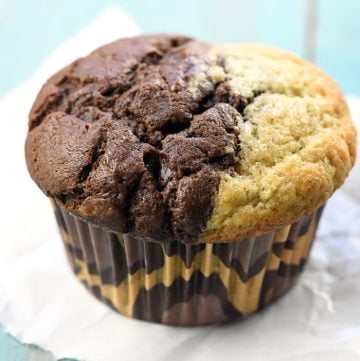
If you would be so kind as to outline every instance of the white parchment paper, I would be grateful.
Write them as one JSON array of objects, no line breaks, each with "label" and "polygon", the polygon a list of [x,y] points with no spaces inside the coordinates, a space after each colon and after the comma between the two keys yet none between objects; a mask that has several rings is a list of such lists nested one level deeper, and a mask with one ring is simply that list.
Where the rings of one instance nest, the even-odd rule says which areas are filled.
[{"label": "white parchment paper", "polygon": [[[297,286],[287,295],[268,309],[244,321],[217,326],[194,328],[178,328],[147,323],[128,319],[117,314],[91,296],[76,280],[68,266],[49,203],[29,178],[24,162],[23,145],[27,129],[27,113],[40,86],[49,75],[78,56],[85,55],[97,46],[120,37],[138,34],[137,27],[128,16],[117,8],[111,8],[104,12],[91,26],[59,48],[41,67],[33,78],[0,100],[0,114],[2,122],[0,137],[1,170],[0,185],[1,195],[0,220],[1,224],[0,253],[0,321],[8,331],[24,342],[33,343],[53,352],[58,357],[73,357],[88,361],[149,360],[195,360],[278,360],[321,360],[360,360],[360,167],[358,163],[344,187],[333,196],[325,211],[310,261]],[[349,99],[354,119],[360,120],[360,101],[355,98]]]}]

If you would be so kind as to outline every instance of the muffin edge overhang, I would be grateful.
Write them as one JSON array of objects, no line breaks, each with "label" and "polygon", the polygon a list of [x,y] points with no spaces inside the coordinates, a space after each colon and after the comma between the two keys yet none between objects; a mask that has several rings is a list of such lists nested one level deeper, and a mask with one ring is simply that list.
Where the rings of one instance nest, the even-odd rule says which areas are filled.
[{"label": "muffin edge overhang", "polygon": [[[176,66],[183,72],[181,76],[174,71],[165,72],[174,89],[186,78],[186,87],[194,97],[214,86],[219,90],[220,96],[226,95],[232,106],[242,108],[241,119],[238,123],[239,133],[235,132],[240,144],[241,151],[237,152],[233,172],[218,170],[219,186],[213,191],[210,214],[206,210],[205,227],[200,227],[199,242],[227,242],[268,232],[293,222],[321,206],[344,181],[355,160],[355,131],[344,99],[336,84],[318,68],[292,54],[266,46],[245,44],[228,46],[210,45],[190,40],[179,40],[169,37],[171,43],[184,41],[184,47],[188,46],[184,57],[201,54],[203,59],[191,58],[193,66],[186,70],[183,62],[176,60],[182,54],[179,49],[167,66]],[[78,72],[78,77],[88,74],[108,60],[105,45],[84,60],[79,60],[58,73],[45,85],[33,107],[32,115],[36,114],[45,102],[55,102],[55,108],[52,117],[59,116],[71,122],[76,121],[66,114],[59,114],[56,107],[56,95],[64,81]],[[150,63],[160,57],[169,56],[158,54],[165,45],[153,45],[166,39],[140,37],[135,52],[143,52]],[[47,195],[53,196],[36,174],[35,158],[42,154],[30,155],[27,149],[27,164],[33,177]],[[68,210],[91,221],[97,208],[92,206]],[[91,132],[86,131],[89,139],[101,137],[102,130],[90,125]],[[100,200],[97,205],[111,217],[112,204]],[[113,71],[107,63],[96,76],[104,77]],[[85,158],[97,156],[99,152],[90,145],[91,151],[84,149]],[[225,83],[227,94],[218,86]],[[50,127],[62,126],[57,120]],[[86,169],[87,159],[83,159],[82,168]],[[38,124],[31,122],[31,129],[36,129]],[[81,124],[81,132],[85,132],[86,124]],[[94,221],[102,226],[101,218]],[[116,48],[116,42],[107,46]],[[230,144],[222,143],[227,150]],[[73,96],[70,91],[63,96]],[[248,103],[238,105],[243,100]]]}]

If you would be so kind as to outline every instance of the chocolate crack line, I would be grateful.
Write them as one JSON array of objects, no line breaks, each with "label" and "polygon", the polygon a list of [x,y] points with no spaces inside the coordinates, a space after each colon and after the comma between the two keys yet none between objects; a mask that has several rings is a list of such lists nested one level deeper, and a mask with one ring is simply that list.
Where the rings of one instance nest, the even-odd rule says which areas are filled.
[{"label": "chocolate crack line", "polygon": [[[121,211],[126,219],[127,230],[131,230],[136,217],[133,208],[146,169],[153,179],[165,214],[164,221],[175,238],[187,237],[194,240],[212,210],[212,201],[204,200],[204,214],[195,214],[199,219],[199,229],[190,221],[187,228],[176,218],[180,217],[172,211],[182,202],[176,188],[182,180],[204,170],[211,172],[211,177],[217,177],[217,181],[212,180],[210,192],[216,192],[221,171],[231,174],[235,172],[233,168],[240,151],[240,142],[237,130],[236,117],[245,117],[246,107],[263,93],[259,92],[252,97],[245,99],[231,93],[231,89],[226,86],[218,92],[219,87],[223,85],[227,80],[213,84],[209,75],[207,81],[212,85],[201,93],[193,102],[184,107],[182,101],[189,102],[189,99],[181,100],[177,108],[177,98],[173,98],[175,92],[171,90],[169,81],[160,68],[154,75],[155,80],[163,79],[162,89],[165,89],[166,102],[158,106],[168,106],[167,102],[174,102],[174,113],[170,110],[162,115],[160,108],[158,116],[164,117],[156,124],[148,123],[144,114],[133,109],[142,98],[133,99],[132,95],[121,99],[121,105],[124,99],[124,107],[119,114],[113,112],[114,103],[123,96],[123,92],[129,91],[136,86],[135,79],[147,76],[151,66],[161,67],[161,60],[176,47],[185,43],[180,39],[180,43],[165,49],[160,45],[152,44],[153,50],[142,56],[138,63],[129,69],[130,76],[121,80],[128,88],[119,84],[119,78],[107,86],[102,82],[97,85],[95,80],[81,82],[75,77],[76,62],[66,70],[70,75],[66,75],[56,84],[62,89],[55,101],[55,107],[65,107],[67,113],[78,117],[79,121],[89,122],[81,117],[89,106],[95,110],[90,115],[98,125],[104,115],[95,112],[107,112],[113,123],[118,122],[117,126],[127,128],[140,144],[149,145],[153,150],[144,149],[142,154],[144,169],[136,174],[136,182],[128,187],[124,195],[125,201],[121,206]],[[197,164],[185,160],[178,172],[162,158],[162,147],[168,135],[183,132],[186,138],[201,138],[212,137],[211,133],[204,132],[190,134],[189,129],[195,117],[215,107],[220,103],[227,104],[235,109],[228,114],[233,118],[229,122],[221,117],[226,116],[227,109],[224,107],[225,114],[220,115],[220,119],[223,124],[219,125],[225,138],[224,147],[221,142],[220,149],[217,156],[210,156],[213,151],[194,144],[193,148],[199,148],[194,154],[202,154],[203,160]],[[76,209],[89,195],[84,184],[99,163],[102,155],[106,153],[108,128],[102,127],[100,137],[90,150],[90,159],[79,171],[74,187],[65,193],[60,194],[58,198],[65,203],[72,200]],[[161,169],[166,166],[170,169],[171,175],[162,180]],[[51,102],[42,109],[41,115],[54,108]],[[112,189],[108,194],[114,201],[117,196],[117,189]],[[153,145],[158,136],[160,145]],[[175,182],[169,190],[169,182]],[[226,72],[225,65],[221,63],[222,69]],[[125,116],[128,110],[130,120]],[[199,118],[200,123],[207,120]],[[137,74],[140,70],[146,73]],[[149,98],[153,102],[158,99]],[[154,118],[157,114],[157,108],[155,110]],[[155,90],[150,87],[148,91]],[[231,151],[225,148],[229,146]],[[82,92],[82,87],[86,87]]]},{"label": "chocolate crack line", "polygon": [[[60,81],[55,84],[58,88],[60,88],[54,99],[50,100],[35,118],[30,123],[29,131],[31,131],[41,124],[47,115],[57,110],[57,107],[63,105],[64,99],[69,95],[79,90],[89,84],[81,81],[73,76],[74,70],[81,58],[68,65],[67,72],[64,77],[62,77]],[[164,50],[160,49],[159,44],[151,44],[159,52],[148,53],[143,56],[139,61],[130,71],[132,72],[132,77],[130,74],[130,84],[128,88],[124,88],[120,85],[114,88],[110,87],[101,92],[101,96],[108,97],[116,95],[121,96],[125,91],[129,90],[134,86],[133,82],[136,76],[136,72],[143,64],[148,65],[158,65],[161,61],[170,51],[187,43],[194,39],[189,38],[184,38],[180,39],[172,39],[170,47]],[[67,114],[71,114],[71,109],[68,104]],[[104,111],[99,107],[95,107],[101,111]],[[120,89],[120,93],[115,91]]]},{"label": "chocolate crack line", "polygon": [[107,132],[103,129],[99,138],[97,142],[94,146],[92,150],[92,154],[90,163],[89,163],[82,168],[79,174],[79,178],[78,183],[84,183],[87,179],[89,176],[91,172],[99,162],[100,158],[105,152],[106,145],[107,141]]}]

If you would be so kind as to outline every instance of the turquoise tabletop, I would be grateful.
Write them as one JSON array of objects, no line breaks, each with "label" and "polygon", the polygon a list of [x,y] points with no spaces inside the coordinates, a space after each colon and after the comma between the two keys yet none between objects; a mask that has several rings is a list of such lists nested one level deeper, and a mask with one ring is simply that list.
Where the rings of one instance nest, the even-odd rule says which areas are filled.
[{"label": "turquoise tabletop", "polygon": [[[360,1],[354,0],[252,0],[183,0],[179,1],[157,0],[148,1],[134,0],[80,0],[44,1],[0,0],[0,97],[29,78],[43,60],[62,42],[76,33],[88,24],[103,10],[110,5],[119,5],[131,14],[144,32],[161,32],[186,33],[206,40],[218,42],[256,42],[269,43],[293,51],[317,64],[338,81],[344,93],[360,95],[360,49],[358,41],[360,33]],[[24,345],[4,331],[0,325],[0,360],[13,361],[46,361],[55,360],[51,353],[30,345]]]},{"label": "turquoise tabletop", "polygon": [[[0,324],[0,360],[3,361],[52,361],[56,360],[51,353],[43,350],[36,346],[32,345],[27,345],[20,343],[17,339],[6,333]],[[72,361],[72,359],[63,359],[60,361]]]}]

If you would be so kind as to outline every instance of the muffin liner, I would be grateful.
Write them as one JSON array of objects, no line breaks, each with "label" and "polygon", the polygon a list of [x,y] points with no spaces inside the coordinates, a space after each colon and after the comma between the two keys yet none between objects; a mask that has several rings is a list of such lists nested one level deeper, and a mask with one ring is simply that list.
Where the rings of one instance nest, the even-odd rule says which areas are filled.
[{"label": "muffin liner", "polygon": [[279,298],[294,284],[303,269],[309,254],[323,207],[299,221],[272,232],[258,236],[228,243],[183,244],[179,242],[159,243],[148,242],[136,239],[127,234],[112,233],[70,214],[54,202],[55,213],[70,264],[78,279],[98,298],[123,315],[153,322],[176,325],[200,325],[228,320],[253,313]]}]

